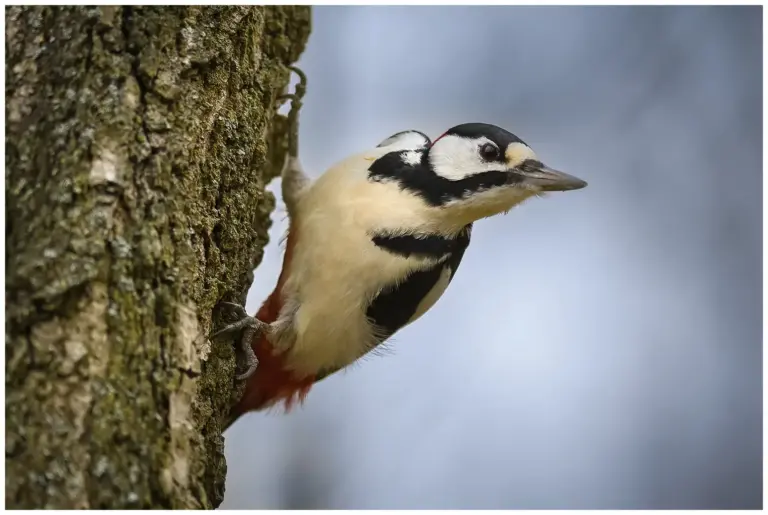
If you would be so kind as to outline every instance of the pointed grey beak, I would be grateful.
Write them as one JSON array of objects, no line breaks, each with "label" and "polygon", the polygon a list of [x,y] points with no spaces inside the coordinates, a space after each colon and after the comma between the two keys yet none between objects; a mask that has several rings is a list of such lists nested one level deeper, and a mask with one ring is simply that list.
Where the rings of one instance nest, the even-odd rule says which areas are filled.
[{"label": "pointed grey beak", "polygon": [[587,186],[587,182],[576,177],[547,167],[540,163],[536,162],[535,163],[527,162],[520,169],[521,174],[524,178],[522,182],[525,184],[537,187],[542,191],[566,191],[580,189]]}]

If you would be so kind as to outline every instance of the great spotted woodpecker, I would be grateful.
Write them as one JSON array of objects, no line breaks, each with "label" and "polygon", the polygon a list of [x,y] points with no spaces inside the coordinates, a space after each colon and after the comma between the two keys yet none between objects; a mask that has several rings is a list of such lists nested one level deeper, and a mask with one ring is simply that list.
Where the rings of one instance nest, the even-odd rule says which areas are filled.
[{"label": "great spotted woodpecker", "polygon": [[252,318],[242,306],[228,303],[240,319],[212,336],[242,334],[240,342],[249,357],[249,370],[237,378],[246,380],[245,393],[231,411],[227,426],[246,412],[264,409],[282,400],[288,410],[297,399],[302,401],[315,381],[355,362],[430,309],[449,286],[469,243],[473,221],[505,212],[530,197],[546,192],[581,189],[587,185],[583,180],[546,167],[527,144],[513,134],[497,126],[481,123],[467,123],[452,128],[433,141],[420,131],[404,131],[391,136],[374,148],[339,161],[313,182],[306,176],[298,159],[297,115],[307,78],[297,69],[293,69],[300,77],[289,118],[292,127],[291,144],[282,175],[282,193],[289,219],[283,266],[275,289]]}]

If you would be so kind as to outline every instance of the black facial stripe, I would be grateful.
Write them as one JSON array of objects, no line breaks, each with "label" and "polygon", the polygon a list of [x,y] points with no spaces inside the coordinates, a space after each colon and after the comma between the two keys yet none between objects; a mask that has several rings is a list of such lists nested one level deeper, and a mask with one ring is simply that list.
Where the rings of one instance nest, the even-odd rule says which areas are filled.
[{"label": "black facial stripe", "polygon": [[453,181],[437,175],[431,168],[428,162],[426,151],[419,151],[422,155],[421,163],[414,165],[407,164],[404,160],[405,151],[388,153],[372,163],[368,170],[370,179],[376,181],[393,181],[398,183],[400,187],[418,195],[432,206],[440,206],[453,200],[462,198],[471,193],[519,181],[521,179],[505,171],[490,171],[472,175],[460,180]]},{"label": "black facial stripe", "polygon": [[414,234],[398,235],[391,235],[384,233],[377,233],[372,238],[373,243],[379,247],[392,253],[405,257],[415,256],[428,258],[439,259],[448,254],[457,251],[461,245],[466,245],[460,237],[450,238],[440,235],[434,234],[418,235]]}]

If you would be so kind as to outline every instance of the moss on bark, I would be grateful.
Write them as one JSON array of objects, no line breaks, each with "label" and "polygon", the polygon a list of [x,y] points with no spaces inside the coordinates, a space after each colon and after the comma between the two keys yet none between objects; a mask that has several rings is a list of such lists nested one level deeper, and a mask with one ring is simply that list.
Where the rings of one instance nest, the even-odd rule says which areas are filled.
[{"label": "moss on bark", "polygon": [[287,65],[298,60],[310,32],[310,7],[35,7],[6,8],[6,503],[9,508],[212,508],[222,502],[226,469],[219,421],[233,398],[234,352],[230,344],[209,342],[213,309],[220,300],[244,301],[254,268],[261,259],[274,200],[264,187],[275,176],[284,144],[274,102],[289,80]]}]

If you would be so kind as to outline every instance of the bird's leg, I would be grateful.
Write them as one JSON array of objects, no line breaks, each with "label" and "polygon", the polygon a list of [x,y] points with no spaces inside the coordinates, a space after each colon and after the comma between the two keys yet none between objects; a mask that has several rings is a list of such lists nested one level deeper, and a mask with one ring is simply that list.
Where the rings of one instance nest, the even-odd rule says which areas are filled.
[{"label": "bird's leg", "polygon": [[229,302],[222,302],[222,305],[229,307],[238,317],[237,321],[226,326],[212,335],[210,339],[216,339],[223,336],[229,336],[234,335],[242,331],[242,335],[239,340],[239,344],[246,357],[248,368],[243,374],[236,376],[236,380],[245,380],[253,374],[258,366],[259,362],[252,347],[252,343],[255,336],[259,333],[268,331],[269,325],[254,317],[248,315],[243,306]]},{"label": "bird's leg", "polygon": [[[293,94],[280,96],[277,100],[291,100],[292,104],[288,117],[288,150],[282,173],[282,192],[290,217],[294,216],[296,203],[301,194],[309,183],[309,179],[304,172],[298,159],[298,115],[306,89],[306,75],[298,68],[291,66],[290,69],[298,75],[299,81]],[[230,336],[242,332],[239,344],[247,359],[248,368],[244,373],[237,376],[237,380],[244,380],[251,376],[257,368],[259,363],[252,346],[253,339],[257,334],[269,331],[270,325],[254,317],[249,316],[242,305],[228,302],[221,303],[231,308],[238,317],[237,321],[228,325],[212,335],[212,339],[224,336]]]},{"label": "bird's leg", "polygon": [[290,69],[298,75],[299,81],[293,94],[283,95],[277,100],[292,100],[291,110],[288,115],[288,150],[282,171],[282,195],[290,218],[294,218],[296,211],[296,205],[301,195],[309,184],[310,180],[304,171],[298,157],[299,122],[298,117],[302,104],[302,100],[306,90],[306,75],[298,68],[291,66]]}]

